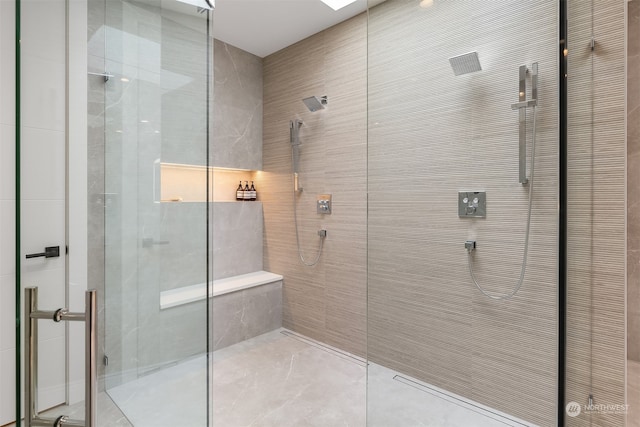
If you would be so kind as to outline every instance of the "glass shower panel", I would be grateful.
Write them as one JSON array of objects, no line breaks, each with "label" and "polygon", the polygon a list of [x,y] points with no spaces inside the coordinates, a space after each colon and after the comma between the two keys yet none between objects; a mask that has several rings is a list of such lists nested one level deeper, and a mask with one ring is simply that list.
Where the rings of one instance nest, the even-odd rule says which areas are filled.
[{"label": "glass shower panel", "polygon": [[[487,426],[518,422],[545,425],[556,424],[558,313],[558,110],[558,2],[549,0],[451,1],[369,1],[368,56],[368,317],[367,322],[368,386],[368,426],[411,426],[420,425]],[[519,288],[525,251],[528,213],[532,210],[525,275]],[[520,184],[520,154],[525,155],[528,184]],[[482,293],[471,276],[487,294],[499,297],[518,291],[511,298],[493,299]],[[486,213],[477,217],[481,210],[483,193],[486,197]],[[533,90],[537,66],[537,93]],[[527,140],[520,153],[521,137]]]},{"label": "glass shower panel", "polygon": [[208,13],[200,13],[195,7],[178,2],[154,1],[136,2],[109,0],[105,2],[105,147],[104,151],[105,187],[105,336],[105,387],[109,396],[134,426],[207,425],[208,413],[208,332],[207,193],[208,71]]}]

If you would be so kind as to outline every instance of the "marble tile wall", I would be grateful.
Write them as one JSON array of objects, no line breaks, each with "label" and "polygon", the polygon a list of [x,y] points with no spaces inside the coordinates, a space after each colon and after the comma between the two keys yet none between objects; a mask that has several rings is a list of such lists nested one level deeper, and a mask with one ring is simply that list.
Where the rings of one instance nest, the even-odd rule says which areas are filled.
[{"label": "marble tile wall", "polygon": [[262,170],[263,96],[262,59],[258,57],[219,40],[214,40],[214,92],[213,115],[212,165],[216,167],[236,168],[254,170]]},{"label": "marble tile wall", "polygon": [[89,71],[107,71],[114,76],[106,83],[99,78],[89,81],[89,221],[91,286],[101,290],[101,342],[105,343],[101,351],[110,358],[104,375],[107,389],[134,378],[143,372],[203,351],[206,347],[206,304],[192,304],[166,313],[159,310],[160,290],[206,282],[206,206],[202,203],[154,203],[154,164],[158,160],[180,163],[206,163],[206,26],[202,17],[180,15],[148,5],[124,2],[91,0],[89,4]]},{"label": "marble tile wall", "polygon": [[631,0],[628,4],[627,97],[627,196],[628,200],[627,205],[627,320],[627,355],[629,359],[640,362],[640,215],[638,211],[640,207],[640,2]]},{"label": "marble tile wall", "polygon": [[[366,121],[366,15],[362,14],[264,58],[264,168],[259,177],[260,197],[264,207],[264,269],[284,276],[283,299],[283,323],[284,327],[360,356],[366,353]],[[296,197],[301,248],[308,260],[315,255],[319,243],[317,231],[322,228],[328,232],[322,256],[315,267],[305,267],[298,258],[292,206],[293,191],[289,121],[300,118],[304,123],[300,132],[300,182],[304,191]],[[331,193],[333,197],[333,214],[324,216],[316,214],[316,194]],[[328,95],[329,103],[325,109],[312,114],[302,102],[303,97]]]},{"label": "marble tile wall", "polygon": [[282,327],[282,281],[277,282],[217,296],[213,300],[213,347],[214,351]]},{"label": "marble tile wall", "polygon": [[213,206],[213,280],[259,271],[263,270],[263,225],[262,202],[215,202]]},{"label": "marble tile wall", "polygon": [[[101,290],[102,350],[110,358],[105,374],[107,388],[126,382],[149,370],[205,350],[206,303],[196,303],[161,312],[159,308],[160,291],[206,282],[206,205],[202,203],[155,203],[153,188],[154,163],[159,159],[163,162],[202,165],[206,163],[206,28],[201,18],[180,15],[148,5],[109,1],[91,0],[89,11],[89,65],[92,72],[107,71],[115,76],[105,84],[100,78],[89,80],[89,168],[90,172],[89,199],[90,270],[92,286]],[[214,103],[213,159],[221,163],[214,166],[261,169],[262,100],[261,59],[216,40],[215,54],[217,99]],[[262,210],[260,204],[214,203],[212,211],[214,242],[213,274],[215,279],[262,270]],[[216,158],[217,152],[234,154],[227,158]]]}]

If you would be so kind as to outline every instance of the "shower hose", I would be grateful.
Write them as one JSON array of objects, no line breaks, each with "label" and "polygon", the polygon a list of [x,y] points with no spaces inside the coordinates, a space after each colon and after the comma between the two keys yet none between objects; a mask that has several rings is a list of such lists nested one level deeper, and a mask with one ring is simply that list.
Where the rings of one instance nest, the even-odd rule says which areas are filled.
[{"label": "shower hose", "polygon": [[[293,211],[295,231],[296,241],[298,254],[299,258],[304,265],[311,267],[317,264],[322,254],[323,248],[324,237],[320,236],[319,248],[318,248],[316,256],[312,262],[308,262],[305,258],[300,246],[300,241],[298,227],[297,213],[296,192],[294,185],[292,185],[292,193]],[[295,169],[293,166],[295,161],[294,156],[294,149],[292,145],[292,177],[294,180],[295,173]]]},{"label": "shower hose", "polygon": [[525,276],[528,254],[530,230],[532,211],[532,199],[534,182],[535,162],[536,128],[536,123],[537,115],[535,106],[533,106],[533,121],[532,142],[531,165],[531,171],[529,180],[528,201],[528,210],[525,235],[523,257],[519,279],[512,291],[507,294],[494,294],[487,291],[479,284],[475,276],[473,268],[473,260],[472,249],[468,249],[467,255],[469,271],[473,282],[479,291],[484,295],[495,300],[502,300],[509,299],[517,294],[521,287]]}]

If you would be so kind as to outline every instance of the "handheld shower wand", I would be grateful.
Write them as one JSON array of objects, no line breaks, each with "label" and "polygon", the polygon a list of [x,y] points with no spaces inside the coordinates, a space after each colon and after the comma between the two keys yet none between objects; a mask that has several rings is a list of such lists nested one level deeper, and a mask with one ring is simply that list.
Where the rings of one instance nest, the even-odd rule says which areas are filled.
[{"label": "handheld shower wand", "polygon": [[301,185],[300,187],[298,170],[299,150],[300,143],[299,132],[300,128],[303,124],[302,120],[296,119],[290,121],[290,141],[292,148],[292,162],[293,170],[294,192],[298,193],[303,191]]},{"label": "handheld shower wand", "polygon": [[311,267],[317,264],[322,254],[324,240],[327,234],[326,230],[318,230],[319,242],[319,246],[315,256],[312,261],[307,260],[304,255],[300,243],[300,239],[298,227],[297,208],[297,204],[296,200],[298,196],[302,191],[299,181],[298,169],[300,140],[299,136],[299,132],[303,123],[300,119],[290,120],[290,138],[292,158],[293,191],[292,196],[293,214],[296,242],[299,259],[305,265]]}]

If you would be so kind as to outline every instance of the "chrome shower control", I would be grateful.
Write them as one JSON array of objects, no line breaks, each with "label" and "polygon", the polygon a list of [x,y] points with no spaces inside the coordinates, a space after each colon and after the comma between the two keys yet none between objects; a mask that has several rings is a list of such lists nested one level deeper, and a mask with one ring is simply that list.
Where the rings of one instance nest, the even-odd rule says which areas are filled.
[{"label": "chrome shower control", "polygon": [[460,218],[482,218],[486,217],[486,192],[463,191],[458,193],[458,213]]},{"label": "chrome shower control", "polygon": [[331,214],[331,195],[329,194],[321,194],[317,196],[317,213],[320,214]]},{"label": "chrome shower control", "polygon": [[465,241],[465,249],[469,252],[475,250],[476,246],[476,241],[474,240],[469,240]]}]

